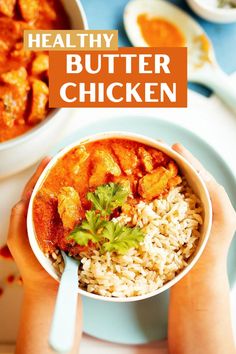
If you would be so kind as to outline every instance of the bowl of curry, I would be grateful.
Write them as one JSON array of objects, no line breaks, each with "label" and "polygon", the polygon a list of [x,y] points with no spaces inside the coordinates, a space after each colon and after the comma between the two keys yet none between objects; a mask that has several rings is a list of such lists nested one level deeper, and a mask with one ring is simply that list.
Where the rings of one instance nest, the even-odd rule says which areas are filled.
[{"label": "bowl of curry", "polygon": [[65,110],[61,109],[50,110],[48,106],[49,92],[48,74],[49,66],[49,56],[47,51],[25,51],[23,45],[23,34],[25,29],[68,29],[72,28],[83,29],[87,28],[87,22],[80,2],[76,0],[65,1],[49,0],[12,0],[0,2],[0,157],[1,161],[0,172],[0,177],[10,175],[31,165],[44,155],[60,132],[65,116]]},{"label": "bowl of curry", "polygon": [[210,198],[205,185],[200,176],[186,160],[165,144],[144,136],[125,132],[109,132],[94,135],[77,141],[54,156],[40,177],[35,187],[30,200],[27,218],[27,225],[30,244],[35,256],[47,272],[59,282],[64,268],[61,250],[79,261],[78,272],[78,293],[96,299],[110,301],[123,302],[140,300],[156,295],[172,286],[186,274],[198,260],[205,246],[210,232],[212,215]]}]

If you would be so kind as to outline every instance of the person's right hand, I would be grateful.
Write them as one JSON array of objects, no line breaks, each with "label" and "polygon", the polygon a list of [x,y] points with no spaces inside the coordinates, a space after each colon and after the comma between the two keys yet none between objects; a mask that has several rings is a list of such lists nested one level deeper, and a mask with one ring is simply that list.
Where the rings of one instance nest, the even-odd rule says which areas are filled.
[{"label": "person's right hand", "polygon": [[190,162],[200,175],[206,184],[207,188],[209,192],[212,204],[213,214],[213,222],[210,237],[202,256],[200,259],[201,262],[206,260],[208,263],[217,260],[221,260],[225,261],[226,259],[230,244],[233,238],[234,234],[236,230],[236,215],[235,211],[225,190],[223,186],[218,183],[211,174],[209,174],[197,159],[185,148],[181,144],[176,144],[172,146],[172,148]]}]

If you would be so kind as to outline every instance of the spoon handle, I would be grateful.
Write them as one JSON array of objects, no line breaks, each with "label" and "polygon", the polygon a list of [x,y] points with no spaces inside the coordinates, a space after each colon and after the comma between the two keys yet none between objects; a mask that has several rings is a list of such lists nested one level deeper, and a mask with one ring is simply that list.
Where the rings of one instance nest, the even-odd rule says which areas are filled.
[{"label": "spoon handle", "polygon": [[200,70],[190,77],[190,81],[202,84],[214,91],[216,95],[220,98],[231,111],[236,114],[236,90],[229,76],[222,71],[219,66],[209,66],[204,70]]},{"label": "spoon handle", "polygon": [[67,260],[64,272],[62,274],[58,292],[56,302],[49,339],[49,343],[53,350],[57,352],[64,353],[70,352],[73,346],[75,331],[77,302],[78,296],[77,289],[78,291],[78,263],[72,260]]}]

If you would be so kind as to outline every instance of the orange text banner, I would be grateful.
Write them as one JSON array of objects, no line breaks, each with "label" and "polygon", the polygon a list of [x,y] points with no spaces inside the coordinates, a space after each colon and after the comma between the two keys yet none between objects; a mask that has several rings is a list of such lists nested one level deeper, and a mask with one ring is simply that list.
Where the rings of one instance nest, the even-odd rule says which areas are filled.
[{"label": "orange text banner", "polygon": [[120,48],[116,51],[76,52],[50,51],[49,78],[49,104],[51,108],[60,107],[187,107],[187,49],[182,47],[174,48],[168,48]]}]

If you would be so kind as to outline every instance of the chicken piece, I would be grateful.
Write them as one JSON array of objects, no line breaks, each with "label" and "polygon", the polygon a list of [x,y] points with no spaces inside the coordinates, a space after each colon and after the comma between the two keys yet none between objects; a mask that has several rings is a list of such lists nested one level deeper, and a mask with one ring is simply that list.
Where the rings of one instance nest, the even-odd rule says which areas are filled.
[{"label": "chicken piece", "polygon": [[16,0],[1,0],[0,3],[0,13],[1,13],[6,16],[11,17],[13,17],[14,13],[14,11]]},{"label": "chicken piece", "polygon": [[49,90],[47,85],[42,81],[37,79],[33,79],[32,88],[32,104],[30,114],[28,118],[28,122],[35,124],[41,121],[46,117],[47,113],[47,106],[49,95]]},{"label": "chicken piece", "polygon": [[24,50],[23,43],[21,42],[17,42],[19,43],[16,43],[14,48],[11,53],[11,57],[15,59],[17,59],[22,62],[27,63],[30,61],[32,54],[32,53],[33,52]]},{"label": "chicken piece", "polygon": [[159,196],[168,190],[174,183],[179,182],[179,179],[175,179],[178,173],[178,168],[176,164],[172,161],[168,164],[168,168],[166,168],[162,166],[157,167],[152,173],[148,174],[147,174],[142,178],[140,179],[138,187],[138,191],[140,195],[144,198],[148,200],[152,200],[154,198]]},{"label": "chicken piece", "polygon": [[22,67],[17,70],[13,70],[2,74],[0,79],[6,84],[0,87],[0,113],[1,121],[3,121],[6,126],[11,127],[17,122],[19,124],[24,124],[24,114],[26,107],[28,93],[29,89],[29,85],[26,71],[24,67]]},{"label": "chicken piece", "polygon": [[18,90],[19,94],[23,96],[26,101],[27,92],[29,91],[29,85],[27,72],[25,68],[23,67],[18,68],[20,69],[10,71],[2,74],[1,77],[1,79],[4,83],[16,86]]},{"label": "chicken piece", "polygon": [[92,157],[93,165],[92,174],[89,180],[89,186],[92,187],[96,187],[105,183],[108,175],[119,176],[120,176],[121,172],[119,165],[116,163],[112,156],[108,151],[104,150],[96,150]]},{"label": "chicken piece", "polygon": [[85,162],[89,156],[90,155],[87,151],[85,146],[83,145],[81,145],[77,147],[75,151],[75,155],[76,159],[78,159],[80,162],[81,163]]},{"label": "chicken piece", "polygon": [[21,38],[22,38],[23,34],[23,33],[20,29],[17,21],[15,21],[11,18],[7,17],[0,17],[0,34],[1,50],[8,51],[14,46],[15,42]]},{"label": "chicken piece", "polygon": [[72,230],[74,228],[75,224],[79,222],[83,215],[83,211],[79,195],[76,190],[72,187],[67,186],[69,187],[62,187],[58,196],[58,212],[62,221],[64,228]]},{"label": "chicken piece", "polygon": [[25,109],[25,102],[22,98],[17,89],[17,88],[4,85],[5,86],[0,86],[0,122],[2,122],[4,127],[5,126],[6,126],[10,128],[14,126],[15,122],[19,124],[24,124],[25,122],[23,118],[22,117],[24,113]]},{"label": "chicken piece", "polygon": [[149,153],[151,154],[153,161],[154,168],[158,167],[159,166],[164,166],[166,167],[170,160],[170,159],[166,154],[161,151],[154,149],[150,148],[152,149],[149,149]]},{"label": "chicken piece", "polygon": [[49,58],[48,54],[41,53],[37,55],[32,64],[32,75],[39,75],[48,70],[49,66]]},{"label": "chicken piece", "polygon": [[22,16],[24,20],[28,22],[36,20],[39,12],[39,1],[37,0],[18,0],[19,8]]},{"label": "chicken piece", "polygon": [[87,151],[84,145],[80,145],[75,151],[74,153],[76,160],[76,162],[73,167],[73,173],[76,175],[78,175],[80,171],[81,165],[83,163],[86,161],[90,154]]},{"label": "chicken piece", "polygon": [[163,193],[167,187],[169,178],[169,173],[167,169],[161,166],[160,166],[151,173],[146,175],[140,179],[138,187],[138,191],[140,195],[144,198],[148,200],[152,200],[153,198],[157,197]]},{"label": "chicken piece", "polygon": [[131,175],[133,171],[136,167],[138,163],[138,159],[134,150],[129,147],[123,146],[122,144],[118,143],[114,143],[113,145],[112,143],[112,148],[115,154],[119,161],[120,165],[122,169],[127,175]]},{"label": "chicken piece", "polygon": [[131,181],[124,176],[122,176],[114,178],[114,182],[122,186],[124,190],[128,192],[130,195],[132,192],[132,188]]},{"label": "chicken piece", "polygon": [[113,177],[112,181],[115,183],[123,185],[127,190],[129,193],[130,194],[134,194],[136,193],[137,185],[137,179],[134,175],[128,176],[120,175],[122,176],[114,177]]},{"label": "chicken piece", "polygon": [[152,156],[145,148],[141,147],[138,149],[138,153],[144,167],[146,172],[151,172],[153,169],[153,161]]}]

